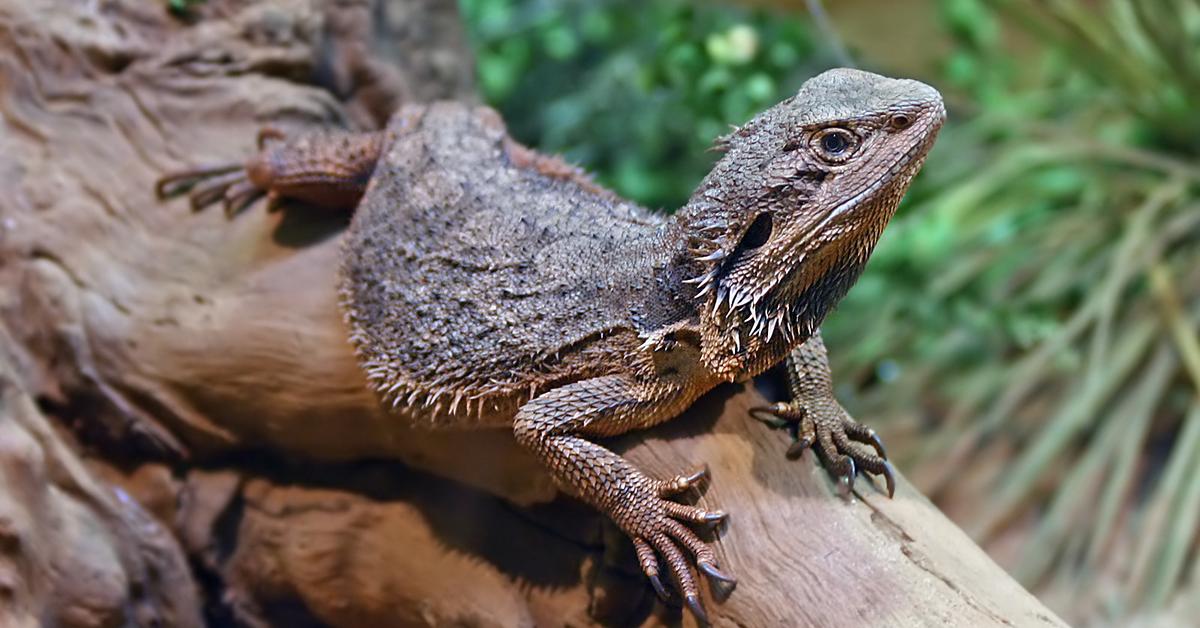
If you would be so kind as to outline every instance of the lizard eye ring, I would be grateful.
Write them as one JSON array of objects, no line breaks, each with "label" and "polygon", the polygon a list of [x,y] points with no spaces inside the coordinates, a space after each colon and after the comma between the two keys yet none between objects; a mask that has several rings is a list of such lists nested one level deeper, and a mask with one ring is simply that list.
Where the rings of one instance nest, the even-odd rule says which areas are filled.
[{"label": "lizard eye ring", "polygon": [[911,117],[906,114],[900,113],[892,115],[889,121],[892,128],[896,130],[902,130],[910,126],[912,123]]},{"label": "lizard eye ring", "polygon": [[813,137],[813,145],[817,153],[822,159],[832,162],[842,162],[849,158],[857,147],[857,137],[847,129],[836,127],[819,130]]}]

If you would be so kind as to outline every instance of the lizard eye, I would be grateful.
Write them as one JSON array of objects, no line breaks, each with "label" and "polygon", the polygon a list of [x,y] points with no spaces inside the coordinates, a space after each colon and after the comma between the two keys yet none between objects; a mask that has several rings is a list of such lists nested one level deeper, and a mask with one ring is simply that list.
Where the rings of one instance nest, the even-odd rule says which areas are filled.
[{"label": "lizard eye", "polygon": [[892,128],[897,130],[901,130],[907,128],[912,124],[912,120],[908,115],[901,113],[891,116],[890,121],[889,121]]},{"label": "lizard eye", "polygon": [[855,147],[855,136],[846,129],[834,127],[819,131],[814,137],[814,143],[816,151],[822,158],[829,161],[838,162],[844,161],[852,154]]}]

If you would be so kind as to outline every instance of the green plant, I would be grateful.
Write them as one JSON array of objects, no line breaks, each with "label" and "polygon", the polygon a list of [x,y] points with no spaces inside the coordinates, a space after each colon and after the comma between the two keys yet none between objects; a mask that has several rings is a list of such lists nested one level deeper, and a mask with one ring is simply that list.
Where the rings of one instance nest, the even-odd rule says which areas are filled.
[{"label": "green plant", "polygon": [[716,157],[706,150],[715,138],[762,109],[794,92],[802,81],[824,65],[816,57],[808,23],[791,14],[671,0],[616,0],[604,3],[569,1],[462,0],[461,4],[476,52],[481,86],[487,101],[500,109],[517,139],[559,154],[598,173],[601,180],[623,194],[653,207],[672,209],[681,205]]},{"label": "green plant", "polygon": [[190,13],[192,7],[203,3],[206,0],[167,0],[167,5],[170,12],[178,16],[184,16]]}]

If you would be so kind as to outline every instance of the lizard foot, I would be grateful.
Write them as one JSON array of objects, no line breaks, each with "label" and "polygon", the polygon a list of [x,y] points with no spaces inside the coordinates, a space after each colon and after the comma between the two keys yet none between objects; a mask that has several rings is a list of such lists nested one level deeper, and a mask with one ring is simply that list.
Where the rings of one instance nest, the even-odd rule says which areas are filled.
[{"label": "lizard foot", "polygon": [[718,569],[714,550],[682,522],[717,525],[728,516],[722,511],[713,511],[672,501],[667,498],[685,491],[703,481],[709,472],[706,467],[688,474],[682,474],[669,480],[651,480],[645,477],[638,487],[632,487],[613,518],[632,539],[640,565],[658,595],[664,600],[672,600],[660,576],[663,566],[688,607],[702,625],[707,625],[708,619],[700,599],[698,583],[685,551],[693,556],[696,569],[708,577],[715,587],[719,582],[731,592],[737,581]]},{"label": "lizard foot", "polygon": [[[192,210],[198,211],[217,202],[222,202],[227,216],[232,216],[265,194],[264,190],[250,181],[246,165],[229,163],[210,167],[195,168],[170,173],[158,179],[155,186],[157,196],[162,200],[188,191]],[[269,143],[284,140],[286,135],[275,127],[264,127],[258,134],[257,143],[260,153]]]},{"label": "lizard foot", "polygon": [[192,209],[198,211],[219,201],[223,203],[225,214],[232,216],[266,193],[250,182],[243,166],[239,164],[227,164],[218,166],[185,170],[171,173],[162,177],[156,182],[155,189],[159,198],[164,199],[190,190],[189,198]]},{"label": "lizard foot", "polygon": [[[887,457],[883,443],[874,430],[855,421],[834,399],[812,402],[779,402],[770,406],[753,408],[749,411],[756,418],[772,426],[782,419],[796,441],[788,448],[788,458],[796,458],[806,449],[813,448],[826,468],[847,488],[851,487],[860,470],[872,475],[883,475],[889,497],[893,497],[895,490],[895,472]],[[870,445],[874,452],[864,450],[860,444]]]}]

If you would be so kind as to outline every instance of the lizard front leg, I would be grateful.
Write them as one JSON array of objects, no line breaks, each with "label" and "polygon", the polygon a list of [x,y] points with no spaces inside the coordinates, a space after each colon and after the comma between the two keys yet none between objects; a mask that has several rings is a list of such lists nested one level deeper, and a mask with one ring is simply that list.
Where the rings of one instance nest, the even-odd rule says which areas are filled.
[{"label": "lizard front leg", "polygon": [[575,383],[546,392],[525,404],[518,412],[513,426],[517,440],[548,466],[557,482],[610,517],[633,541],[641,567],[660,596],[667,597],[660,576],[660,556],[691,609],[700,621],[706,621],[695,578],[684,551],[691,553],[697,567],[712,579],[735,585],[735,580],[718,570],[713,550],[682,522],[709,523],[722,521],[726,514],[669,501],[668,497],[686,490],[702,478],[706,470],[665,479],[650,478],[624,458],[584,438],[610,436],[662,421],[676,413],[687,401],[679,391],[643,385],[623,376],[605,376]]},{"label": "lizard front leg", "polygon": [[[754,414],[767,414],[782,420],[795,429],[797,440],[789,449],[788,456],[797,456],[805,449],[812,447],[828,469],[848,484],[852,484],[859,470],[884,476],[889,496],[894,495],[895,487],[894,469],[887,459],[883,444],[874,430],[855,421],[836,399],[833,392],[831,371],[825,346],[818,330],[804,343],[792,351],[786,362],[787,375],[792,401],[751,409]],[[858,443],[869,445],[875,452],[867,451]]]}]

